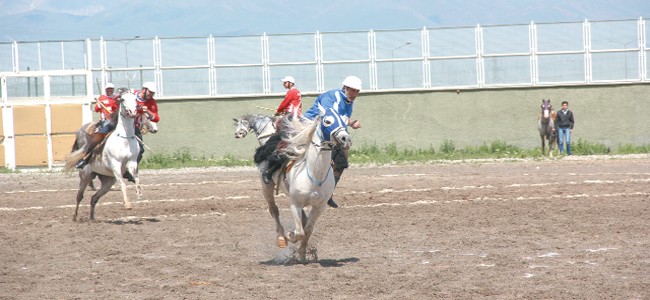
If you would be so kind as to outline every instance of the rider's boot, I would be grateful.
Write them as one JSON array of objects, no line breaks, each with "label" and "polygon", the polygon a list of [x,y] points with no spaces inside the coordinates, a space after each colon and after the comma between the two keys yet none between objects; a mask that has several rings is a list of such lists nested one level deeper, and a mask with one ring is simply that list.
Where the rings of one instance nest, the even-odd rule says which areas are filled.
[{"label": "rider's boot", "polygon": [[274,172],[281,168],[283,162],[279,156],[274,152],[267,158],[267,165],[266,169],[262,172],[262,178],[265,184],[268,184],[273,181],[272,177]]},{"label": "rider's boot", "polygon": [[[330,207],[337,208],[338,208],[338,206],[333,200],[333,195],[328,201],[327,203]],[[334,176],[335,180],[335,186],[336,186],[340,179],[340,176],[336,176],[336,175]]]},{"label": "rider's boot", "polygon": [[77,162],[78,163],[74,166],[78,169],[82,169],[87,165],[89,161],[92,156],[92,152],[95,148],[95,147],[101,143],[106,135],[105,133],[97,132],[92,134],[90,141],[88,142],[88,146],[85,153],[83,158]]},{"label": "rider's boot", "polygon": [[135,183],[135,180],[131,173],[127,170],[123,175],[123,179],[124,178],[131,182]]}]

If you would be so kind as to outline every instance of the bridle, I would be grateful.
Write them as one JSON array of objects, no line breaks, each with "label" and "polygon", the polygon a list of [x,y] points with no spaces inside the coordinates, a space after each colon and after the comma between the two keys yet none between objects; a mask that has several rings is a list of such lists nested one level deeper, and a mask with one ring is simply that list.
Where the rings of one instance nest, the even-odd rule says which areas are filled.
[{"label": "bridle", "polygon": [[[276,133],[275,129],[271,132],[266,134],[260,135],[259,133],[266,129],[268,125],[272,124],[272,119],[268,117],[263,118],[259,119],[256,122],[250,125],[248,131],[249,131],[255,127],[254,131],[258,140],[268,137]],[[267,120],[267,122],[263,123],[261,122],[265,120]]]}]

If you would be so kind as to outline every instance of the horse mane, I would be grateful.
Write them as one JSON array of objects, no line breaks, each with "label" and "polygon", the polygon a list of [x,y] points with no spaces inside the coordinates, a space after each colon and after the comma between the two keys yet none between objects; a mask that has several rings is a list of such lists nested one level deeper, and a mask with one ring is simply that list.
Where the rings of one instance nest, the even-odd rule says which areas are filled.
[{"label": "horse mane", "polygon": [[277,118],[266,115],[260,114],[249,114],[241,117],[241,120],[244,120],[251,124],[255,123],[257,120],[269,117],[274,123],[277,120],[275,119]]},{"label": "horse mane", "polygon": [[283,120],[281,125],[286,126],[285,132],[287,133],[283,139],[288,145],[284,148],[280,151],[291,159],[296,160],[301,159],[305,155],[313,135],[316,131],[317,126],[320,124],[320,116],[318,116],[312,121],[301,121],[299,117],[292,116]]}]

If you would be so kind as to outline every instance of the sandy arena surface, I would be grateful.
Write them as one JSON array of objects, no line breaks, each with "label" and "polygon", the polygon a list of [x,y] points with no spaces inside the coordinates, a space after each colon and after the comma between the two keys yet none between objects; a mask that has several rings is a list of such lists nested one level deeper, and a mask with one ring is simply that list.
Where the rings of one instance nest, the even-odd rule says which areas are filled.
[{"label": "sandy arena surface", "polygon": [[[255,168],[214,168],[150,171],[141,171],[145,200],[137,200],[131,183],[128,191],[134,210],[124,211],[120,189],[115,186],[97,205],[95,223],[88,220],[91,191],[87,189],[77,222],[71,222],[78,182],[77,174],[45,173],[0,174],[0,299],[437,299],[650,299],[650,157],[628,156],[619,158],[568,158],[552,161],[454,163],[410,166],[353,167],[346,171],[335,193],[339,209],[328,209],[318,221],[311,245],[310,262],[303,264],[292,261],[292,248],[276,248],[274,224],[261,193]],[[277,199],[285,229],[292,228],[287,196],[282,195]]]}]

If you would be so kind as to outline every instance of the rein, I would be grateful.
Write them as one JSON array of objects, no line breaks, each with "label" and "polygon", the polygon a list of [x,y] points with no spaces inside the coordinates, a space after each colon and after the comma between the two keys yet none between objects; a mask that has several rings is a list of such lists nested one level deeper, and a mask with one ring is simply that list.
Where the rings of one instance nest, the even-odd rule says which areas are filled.
[{"label": "rein", "polygon": [[331,163],[330,165],[326,174],[326,175],[325,179],[321,182],[319,182],[313,179],[309,173],[309,169],[307,164],[306,166],[306,172],[310,180],[319,186],[323,186],[322,185],[327,179],[329,175],[330,171],[332,168]]},{"label": "rein", "polygon": [[[312,141],[311,143],[317,148],[319,148],[318,151],[332,151],[332,148],[333,142],[327,141],[323,138],[322,134],[320,129],[318,128],[316,132],[321,140],[321,145],[317,144]],[[330,164],[326,174],[326,176],[324,180],[320,182],[316,181],[310,174],[309,171],[309,167],[307,163],[306,165],[306,172],[308,176],[311,181],[319,186],[323,186],[322,185],[327,179],[332,168],[331,164]],[[329,148],[326,148],[322,145],[325,144],[329,146]],[[306,157],[305,159],[300,163],[306,162]]]},{"label": "rein", "polygon": [[[266,129],[266,127],[273,121],[270,119],[267,120],[269,121],[265,123],[263,127],[260,123],[262,121],[268,118],[263,118],[258,120],[254,123],[253,124],[249,130],[254,129],[254,131],[258,140],[265,138],[272,135],[276,133],[275,131],[272,132],[267,134],[261,135],[259,135],[260,132]],[[252,128],[255,127],[257,128]]]}]

